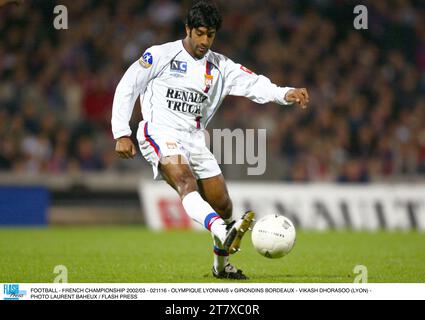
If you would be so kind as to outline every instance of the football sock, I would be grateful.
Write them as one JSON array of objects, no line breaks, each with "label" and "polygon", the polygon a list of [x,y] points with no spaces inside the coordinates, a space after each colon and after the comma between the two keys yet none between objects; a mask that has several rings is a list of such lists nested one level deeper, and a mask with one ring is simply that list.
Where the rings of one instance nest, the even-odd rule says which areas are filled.
[{"label": "football sock", "polygon": [[217,272],[221,272],[228,263],[228,257],[229,255],[227,251],[223,249],[222,243],[221,242],[217,237],[213,235],[214,247],[213,246],[214,256],[214,268]]},{"label": "football sock", "polygon": [[202,225],[220,240],[223,243],[226,236],[226,224],[223,220],[205,200],[201,196],[197,191],[195,191],[188,194],[183,198],[182,203],[184,208],[189,216],[194,220]]}]

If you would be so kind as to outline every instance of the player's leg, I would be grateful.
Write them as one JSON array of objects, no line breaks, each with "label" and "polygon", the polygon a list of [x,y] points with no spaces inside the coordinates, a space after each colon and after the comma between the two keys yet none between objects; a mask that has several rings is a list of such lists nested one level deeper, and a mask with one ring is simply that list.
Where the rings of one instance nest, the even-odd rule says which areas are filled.
[{"label": "player's leg", "polygon": [[[214,209],[222,218],[228,226],[232,221],[232,214],[233,206],[222,174],[215,177],[197,180],[199,191],[202,196]],[[228,263],[228,259],[229,253],[224,248],[223,244],[216,236],[212,235],[213,239],[214,266],[214,270],[222,271]]]},{"label": "player's leg", "polygon": [[228,190],[223,176],[224,175],[220,174],[214,177],[203,179],[198,179],[197,182],[199,190],[201,195],[226,222],[230,223],[232,220],[233,205],[229,195]]},{"label": "player's leg", "polygon": [[[197,161],[197,159],[192,159],[191,163],[198,180],[199,189],[204,198],[217,212],[221,214],[223,219],[228,220],[228,222],[232,221],[232,205],[223,176],[220,171],[217,175],[217,170],[220,170],[214,157],[207,148],[201,156],[202,161]],[[232,239],[232,243],[224,242],[223,244],[227,251],[232,254],[240,250],[239,249],[242,238],[246,232],[251,226],[254,219],[254,214],[252,211],[248,211],[238,221],[233,224],[229,230],[229,235],[228,239]]]},{"label": "player's leg", "polygon": [[156,126],[143,120],[139,125],[138,138],[140,149],[143,156],[152,166],[155,179],[163,178],[172,187],[177,191],[180,196],[184,208],[188,215],[195,221],[203,225],[216,236],[224,241],[227,235],[227,232],[225,223],[209,204],[204,200],[198,192],[196,180],[189,165],[183,149],[176,138],[179,134],[175,132],[170,132]]},{"label": "player's leg", "polygon": [[168,184],[176,190],[182,200],[183,207],[189,216],[194,220],[202,225],[222,242],[224,242],[227,236],[226,224],[222,218],[216,212],[210,204],[202,198],[198,191],[197,182],[187,161],[183,155],[174,155],[172,156],[164,157],[160,159],[158,167],[159,171]]},{"label": "player's leg", "polygon": [[[198,191],[196,179],[202,179],[216,176],[221,173],[220,169],[214,157],[211,153],[205,146],[204,136],[202,134],[196,137],[181,136],[179,140],[175,140],[174,136],[179,133],[170,134],[170,132],[163,130],[148,122],[143,121],[139,124],[138,137],[140,149],[145,159],[152,164],[155,178],[159,178],[159,173],[167,182],[167,183],[177,191],[181,197],[183,206],[189,216],[194,220],[203,225],[217,237],[224,246],[225,250],[230,253],[235,253],[239,247],[240,240],[244,232],[246,224],[252,222],[248,219],[244,218],[229,229],[223,219],[214,210],[209,203],[202,198]],[[190,148],[194,141],[201,142],[201,153],[197,152],[198,148]],[[191,141],[183,146],[182,141]],[[191,159],[190,164],[187,160],[187,156]],[[204,152],[207,157],[204,157]]]},{"label": "player's leg", "polygon": [[[233,206],[228,191],[223,175],[221,174],[213,177],[202,179],[198,179],[198,186],[202,196],[225,221],[228,225],[229,232],[236,232],[237,234],[234,241],[233,246],[239,249],[241,239],[252,223],[253,213],[251,212],[246,213],[242,219],[236,223],[232,217]],[[248,279],[241,270],[239,270],[230,264],[228,260],[229,253],[217,237],[213,236],[214,244],[214,260],[213,275],[219,278]]]},{"label": "player's leg", "polygon": [[[227,219],[231,218],[232,210],[232,205],[221,170],[214,156],[207,147],[205,141],[205,133],[201,132],[195,132],[191,138],[192,143],[188,147],[190,151],[190,165],[196,177],[199,181],[198,183],[203,193],[204,197],[216,211],[221,213],[223,218]],[[242,218],[233,224],[229,230],[226,241],[222,243],[224,247],[231,255],[239,250],[241,239],[252,223],[254,216],[254,212],[246,212]]]}]

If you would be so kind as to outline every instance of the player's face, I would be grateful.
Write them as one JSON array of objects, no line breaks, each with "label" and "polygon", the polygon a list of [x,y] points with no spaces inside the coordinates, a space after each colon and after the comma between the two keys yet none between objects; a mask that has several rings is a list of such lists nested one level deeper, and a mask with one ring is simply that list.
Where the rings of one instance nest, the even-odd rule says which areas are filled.
[{"label": "player's face", "polygon": [[193,54],[197,58],[201,58],[205,56],[205,55],[211,47],[214,41],[216,35],[216,31],[214,28],[198,27],[200,28],[189,29],[186,25],[186,30],[189,42],[190,48]]}]

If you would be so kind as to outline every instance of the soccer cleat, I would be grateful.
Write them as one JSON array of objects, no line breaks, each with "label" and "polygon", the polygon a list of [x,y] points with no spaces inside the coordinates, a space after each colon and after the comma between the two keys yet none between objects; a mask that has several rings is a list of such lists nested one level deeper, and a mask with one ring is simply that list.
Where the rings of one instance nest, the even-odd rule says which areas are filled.
[{"label": "soccer cleat", "polygon": [[255,213],[251,211],[247,211],[238,222],[233,222],[227,226],[228,229],[226,237],[223,243],[224,250],[226,250],[229,254],[233,254],[239,251],[242,238],[246,232],[251,227]]},{"label": "soccer cleat", "polygon": [[213,266],[212,270],[213,276],[220,279],[226,279],[245,280],[249,278],[244,274],[243,274],[242,270],[238,269],[232,265],[231,264],[227,264],[222,271],[218,272],[218,270],[217,272]]}]

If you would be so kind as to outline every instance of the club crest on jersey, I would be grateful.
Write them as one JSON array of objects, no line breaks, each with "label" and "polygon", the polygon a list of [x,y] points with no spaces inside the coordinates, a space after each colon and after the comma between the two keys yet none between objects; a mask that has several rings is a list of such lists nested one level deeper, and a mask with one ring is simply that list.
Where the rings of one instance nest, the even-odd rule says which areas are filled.
[{"label": "club crest on jersey", "polygon": [[204,92],[207,93],[208,93],[210,89],[213,84],[213,80],[214,78],[212,74],[213,64],[207,61],[206,65],[205,82],[205,87]]},{"label": "club crest on jersey", "polygon": [[146,68],[150,68],[152,66],[153,62],[153,57],[151,53],[148,52],[147,51],[139,61],[139,63],[142,67]]},{"label": "club crest on jersey", "polygon": [[205,74],[205,86],[209,88],[212,86],[214,77],[211,75]]},{"label": "club crest on jersey", "polygon": [[171,60],[170,70],[173,71],[181,73],[186,73],[187,71],[187,62],[175,60],[173,60],[172,62]]}]

